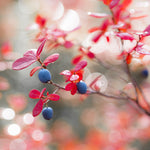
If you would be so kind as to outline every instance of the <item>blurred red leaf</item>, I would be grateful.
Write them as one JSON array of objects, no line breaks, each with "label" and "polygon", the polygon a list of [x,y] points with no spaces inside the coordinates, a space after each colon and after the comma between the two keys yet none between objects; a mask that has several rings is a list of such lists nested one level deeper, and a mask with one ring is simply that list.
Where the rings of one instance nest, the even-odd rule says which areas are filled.
[{"label": "blurred red leaf", "polygon": [[51,63],[55,62],[59,57],[59,54],[57,53],[55,53],[49,56],[44,60],[43,64],[46,66]]},{"label": "blurred red leaf", "polygon": [[128,40],[133,41],[134,39],[133,35],[132,35],[128,33],[116,33],[117,36],[124,40]]},{"label": "blurred red leaf", "polygon": [[102,0],[105,5],[109,5],[112,0]]},{"label": "blurred red leaf", "polygon": [[33,68],[30,73],[30,76],[33,76],[35,72],[41,68],[43,67],[39,66],[36,66],[38,67]]},{"label": "blurred red leaf", "polygon": [[58,101],[60,98],[60,96],[56,94],[51,94],[47,95],[47,98],[53,101]]},{"label": "blurred red leaf", "polygon": [[70,82],[72,83],[68,83],[65,87],[65,90],[68,91],[70,91],[74,85],[74,83]]},{"label": "blurred red leaf", "polygon": [[74,44],[70,41],[65,41],[64,46],[66,48],[71,48],[73,45]]},{"label": "blurred red leaf", "polygon": [[46,22],[46,18],[42,17],[41,15],[37,15],[35,19],[35,21],[41,28],[45,26]]},{"label": "blurred red leaf", "polygon": [[41,91],[40,93],[40,91],[36,89],[32,89],[29,93],[29,97],[33,99],[38,99],[40,96]]},{"label": "blurred red leaf", "polygon": [[132,0],[123,0],[122,4],[120,5],[122,6],[121,9],[124,10],[125,9],[131,4]]},{"label": "blurred red leaf", "polygon": [[33,109],[32,113],[33,117],[35,117],[40,114],[43,108],[43,102],[41,98],[37,103]]},{"label": "blurred red leaf", "polygon": [[110,9],[115,8],[113,7],[117,6],[120,1],[121,0],[111,0],[110,4],[109,5]]},{"label": "blurred red leaf", "polygon": [[83,60],[78,63],[77,64],[74,69],[75,72],[80,70],[86,67],[87,65],[87,61]]},{"label": "blurred red leaf", "polygon": [[150,25],[148,25],[143,32],[143,36],[149,36],[150,34]]},{"label": "blurred red leaf", "polygon": [[132,55],[129,53],[128,52],[126,59],[126,63],[129,64],[130,64],[132,59]]},{"label": "blurred red leaf", "polygon": [[83,57],[83,55],[79,55],[75,57],[74,57],[72,61],[72,64],[77,64]]},{"label": "blurred red leaf", "polygon": [[94,35],[94,38],[91,40],[96,43],[100,38],[102,35],[102,33],[98,33],[95,37]]},{"label": "blurred red leaf", "polygon": [[96,57],[95,56],[94,53],[93,53],[89,51],[87,54],[88,57],[92,59]]},{"label": "blurred red leaf", "polygon": [[9,42],[7,42],[3,44],[1,48],[1,53],[2,55],[6,55],[11,52],[12,52],[12,47]]},{"label": "blurred red leaf", "polygon": [[36,57],[40,57],[40,55],[42,51],[46,41],[46,39],[44,39],[41,43],[38,49],[37,48]]}]

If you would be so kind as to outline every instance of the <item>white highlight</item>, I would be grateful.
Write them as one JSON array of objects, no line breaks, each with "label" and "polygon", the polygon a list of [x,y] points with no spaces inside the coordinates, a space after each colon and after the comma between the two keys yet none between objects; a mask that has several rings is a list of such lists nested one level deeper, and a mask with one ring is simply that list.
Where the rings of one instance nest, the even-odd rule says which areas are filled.
[{"label": "white highlight", "polygon": [[3,119],[7,120],[11,120],[14,119],[15,115],[15,111],[14,110],[10,108],[5,108],[7,109],[2,110],[2,114],[1,114]]},{"label": "white highlight", "polygon": [[40,141],[44,139],[43,138],[44,136],[42,131],[40,130],[34,130],[32,134],[32,138],[36,141]]},{"label": "white highlight", "polygon": [[32,114],[28,113],[26,113],[23,118],[24,123],[28,125],[32,124],[34,121],[34,116],[33,118]]},{"label": "white highlight", "polygon": [[7,130],[9,135],[14,136],[16,136],[20,134],[21,130],[20,126],[17,124],[13,124],[9,125]]}]

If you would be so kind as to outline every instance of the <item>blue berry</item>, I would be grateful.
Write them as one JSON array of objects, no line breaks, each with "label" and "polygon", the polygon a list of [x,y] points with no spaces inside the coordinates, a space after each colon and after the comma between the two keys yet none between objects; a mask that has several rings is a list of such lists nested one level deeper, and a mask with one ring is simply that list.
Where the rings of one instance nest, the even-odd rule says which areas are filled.
[{"label": "blue berry", "polygon": [[144,71],[143,69],[141,73],[144,78],[147,78],[149,74],[148,70],[146,69],[144,69]]},{"label": "blue berry", "polygon": [[51,76],[50,72],[46,69],[41,69],[38,74],[39,79],[41,82],[46,83],[51,80]]},{"label": "blue berry", "polygon": [[77,83],[77,89],[80,94],[85,94],[87,91],[87,86],[85,82],[81,81]]},{"label": "blue berry", "polygon": [[50,107],[45,107],[42,111],[43,118],[47,120],[50,120],[53,116],[53,109]]}]

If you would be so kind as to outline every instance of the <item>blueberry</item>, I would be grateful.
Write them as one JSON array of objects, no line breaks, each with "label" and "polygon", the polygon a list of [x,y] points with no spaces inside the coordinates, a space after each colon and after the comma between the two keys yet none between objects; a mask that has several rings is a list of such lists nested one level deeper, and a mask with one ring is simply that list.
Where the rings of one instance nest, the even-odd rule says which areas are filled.
[{"label": "blueberry", "polygon": [[43,118],[47,120],[50,120],[53,116],[53,109],[50,107],[45,107],[42,111]]},{"label": "blueberry", "polygon": [[81,81],[77,83],[77,89],[80,94],[85,94],[87,91],[87,86],[85,82]]},{"label": "blueberry", "polygon": [[141,73],[142,77],[147,78],[149,74],[149,73],[147,69],[144,69],[144,71],[143,69]]},{"label": "blueberry", "polygon": [[38,74],[39,79],[41,82],[46,83],[51,80],[51,76],[50,72],[46,69],[41,69]]}]

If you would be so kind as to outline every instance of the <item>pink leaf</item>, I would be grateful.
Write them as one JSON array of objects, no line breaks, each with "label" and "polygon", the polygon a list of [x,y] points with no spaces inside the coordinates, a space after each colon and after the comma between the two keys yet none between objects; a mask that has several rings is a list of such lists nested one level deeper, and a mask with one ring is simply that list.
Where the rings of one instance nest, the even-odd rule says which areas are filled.
[{"label": "pink leaf", "polygon": [[12,68],[14,70],[21,70],[28,67],[29,66],[35,62],[36,62],[36,59],[34,59],[31,57],[23,57],[18,59],[13,63]]},{"label": "pink leaf", "polygon": [[43,102],[41,98],[37,103],[33,109],[32,113],[33,117],[35,117],[40,114],[43,108]]},{"label": "pink leaf", "polygon": [[33,76],[35,72],[41,68],[43,67],[39,66],[36,66],[38,67],[33,68],[30,73],[30,76]]},{"label": "pink leaf", "polygon": [[43,94],[46,90],[46,88],[43,88],[40,94],[40,98],[42,98]]},{"label": "pink leaf", "polygon": [[29,93],[29,97],[33,99],[39,99],[40,98],[40,94],[41,92],[40,91],[36,89],[32,89]]},{"label": "pink leaf", "polygon": [[110,4],[109,5],[110,9],[111,9],[118,5],[118,4],[120,0],[112,0]]},{"label": "pink leaf", "polygon": [[71,48],[73,45],[74,44],[70,41],[65,41],[64,46],[66,48]]},{"label": "pink leaf", "polygon": [[72,64],[77,64],[80,60],[81,62],[81,60],[83,57],[83,55],[79,55],[77,56],[72,59]]},{"label": "pink leaf", "polygon": [[[34,50],[29,50],[25,53],[24,53],[23,57],[29,57],[35,59],[36,59],[36,54]],[[35,48],[35,50],[36,50],[36,49]]]},{"label": "pink leaf", "polygon": [[46,39],[44,39],[38,49],[36,53],[36,57],[39,57],[42,51],[46,41]]},{"label": "pink leaf", "polygon": [[58,101],[60,98],[60,96],[56,94],[50,94],[46,97],[49,99],[53,101]]},{"label": "pink leaf", "polygon": [[84,61],[80,61],[79,64],[78,62],[74,69],[75,72],[80,70],[86,67],[87,65],[87,61],[83,60]]},{"label": "pink leaf", "polygon": [[73,75],[70,77],[70,81],[75,81],[80,78],[79,77],[78,75]]},{"label": "pink leaf", "polygon": [[134,39],[133,35],[132,35],[128,33],[116,33],[117,36],[124,40],[130,40],[130,41],[134,40]]},{"label": "pink leaf", "polygon": [[149,36],[150,34],[150,25],[148,25],[144,31],[142,32],[144,32],[143,35],[144,36]]},{"label": "pink leaf", "polygon": [[100,13],[88,12],[88,15],[96,18],[102,18],[109,17],[109,15],[104,13]]},{"label": "pink leaf", "polygon": [[75,83],[69,83],[65,86],[65,90],[68,91],[69,91],[73,88],[74,84]]},{"label": "pink leaf", "polygon": [[51,55],[46,58],[43,63],[44,63],[45,67],[46,66],[51,63],[56,61],[59,57],[59,54],[57,53],[55,53]]}]

